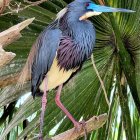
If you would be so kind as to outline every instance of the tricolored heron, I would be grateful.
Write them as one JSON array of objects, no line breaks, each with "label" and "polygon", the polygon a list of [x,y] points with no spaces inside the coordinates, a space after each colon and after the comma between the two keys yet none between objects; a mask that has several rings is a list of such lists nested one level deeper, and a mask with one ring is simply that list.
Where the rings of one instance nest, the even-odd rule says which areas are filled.
[{"label": "tricolored heron", "polygon": [[[88,19],[89,17],[101,14],[103,12],[133,12],[132,10],[128,10],[119,8],[115,8],[97,5],[90,0],[76,0],[69,4],[68,4],[66,8],[59,12],[55,20],[40,34],[32,48],[27,61],[26,66],[30,71],[31,77],[31,89],[33,97],[38,95],[42,95],[42,110],[40,120],[40,139],[42,139],[42,129],[43,125],[45,108],[46,108],[47,98],[48,91],[54,89],[58,87],[56,94],[55,101],[57,105],[61,108],[66,115],[73,123],[76,128],[81,128],[81,123],[76,121],[73,117],[63,105],[60,100],[61,91],[64,83],[68,81],[72,76],[75,73],[80,69],[84,61],[90,57],[92,53],[93,49],[95,45],[95,40],[96,36],[95,29],[92,23]],[[26,71],[28,69],[23,69]]]}]

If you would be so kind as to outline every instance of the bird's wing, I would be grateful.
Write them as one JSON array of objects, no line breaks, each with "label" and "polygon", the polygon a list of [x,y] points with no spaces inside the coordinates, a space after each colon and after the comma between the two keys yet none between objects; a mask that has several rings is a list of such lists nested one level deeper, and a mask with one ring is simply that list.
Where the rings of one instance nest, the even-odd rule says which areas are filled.
[{"label": "bird's wing", "polygon": [[[35,85],[37,84],[38,86],[42,79],[42,77],[39,77],[39,75],[43,73],[47,73],[51,65],[56,53],[56,49],[58,48],[61,35],[61,30],[54,28],[58,26],[58,23],[61,17],[62,18],[64,16],[67,11],[67,8],[63,8],[58,14],[56,19],[53,23],[49,25],[49,27],[44,30],[40,35],[37,40],[32,47],[29,55],[25,65],[21,73],[17,83],[17,87],[19,88],[23,86],[26,81],[30,80],[32,76],[33,76],[34,80],[35,80],[33,84]],[[36,75],[30,75],[34,73],[38,75],[38,79]],[[42,57],[40,56],[44,56]],[[36,80],[35,78],[36,76]],[[45,59],[44,57],[45,56]],[[38,80],[40,81],[37,81]]]},{"label": "bird's wing", "polygon": [[22,85],[28,78],[31,78],[32,91],[32,95],[35,96],[35,93],[40,91],[38,91],[39,86],[47,72],[48,72],[56,55],[57,48],[59,47],[60,37],[61,39],[62,34],[61,30],[57,29],[51,29],[47,28],[41,33],[33,46],[31,50],[25,66],[20,77],[19,81]]},{"label": "bird's wing", "polygon": [[58,29],[47,29],[43,31],[39,37],[36,44],[38,49],[38,50],[34,58],[34,59],[31,70],[31,77],[32,93],[34,97],[35,95],[35,93],[39,91],[37,91],[40,85],[46,74],[49,70],[51,66],[55,56],[56,56],[56,52],[59,45],[61,34],[62,34],[60,30]]}]

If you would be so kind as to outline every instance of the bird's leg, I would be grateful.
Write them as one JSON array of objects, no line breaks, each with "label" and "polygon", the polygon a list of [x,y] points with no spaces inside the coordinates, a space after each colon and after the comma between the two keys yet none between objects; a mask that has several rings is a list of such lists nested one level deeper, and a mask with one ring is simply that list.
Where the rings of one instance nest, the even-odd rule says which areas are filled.
[{"label": "bird's leg", "polygon": [[84,121],[80,122],[77,122],[73,117],[64,106],[61,102],[60,98],[61,92],[63,85],[63,84],[59,86],[56,94],[55,101],[58,107],[62,109],[62,110],[66,115],[73,123],[75,128],[76,128],[76,130],[80,131],[82,127],[84,129],[85,133],[86,136],[85,123]]},{"label": "bird's leg", "polygon": [[42,98],[42,109],[41,107],[42,111],[41,109],[40,123],[40,129],[39,140],[43,140],[43,136],[41,135],[44,133],[42,133],[44,121],[44,114],[46,109],[47,99],[47,92],[48,94],[47,89],[47,77],[45,77],[44,82],[45,83],[44,86],[44,92]]}]

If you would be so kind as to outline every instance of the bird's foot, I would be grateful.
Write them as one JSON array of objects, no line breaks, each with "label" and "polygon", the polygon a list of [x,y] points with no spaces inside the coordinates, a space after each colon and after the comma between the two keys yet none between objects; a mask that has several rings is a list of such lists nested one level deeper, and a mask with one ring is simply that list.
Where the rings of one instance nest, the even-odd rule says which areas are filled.
[{"label": "bird's foot", "polygon": [[75,121],[74,126],[77,132],[81,131],[84,127],[85,129],[86,124],[84,120],[80,122],[76,122]]},{"label": "bird's foot", "polygon": [[84,132],[84,139],[87,140],[87,132],[86,127],[86,123],[83,119],[83,121],[77,122],[74,123],[75,131],[78,132],[80,132],[83,128]]},{"label": "bird's foot", "polygon": [[77,122],[74,124],[76,132],[80,132],[83,128],[84,132],[84,140],[87,140],[87,131],[85,125],[86,127],[86,124],[84,120],[80,122]]},{"label": "bird's foot", "polygon": [[39,133],[38,140],[43,140],[43,136],[42,133]]}]

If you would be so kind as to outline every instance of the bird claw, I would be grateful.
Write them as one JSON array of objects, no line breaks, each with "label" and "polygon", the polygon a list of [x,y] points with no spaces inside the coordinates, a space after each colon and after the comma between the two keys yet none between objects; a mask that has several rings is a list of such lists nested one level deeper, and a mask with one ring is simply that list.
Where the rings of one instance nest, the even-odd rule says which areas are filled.
[{"label": "bird claw", "polygon": [[80,132],[83,128],[84,131],[84,134],[85,140],[87,140],[87,133],[86,129],[85,125],[86,127],[86,122],[84,120],[80,122],[76,122],[74,125],[76,132]]},{"label": "bird claw", "polygon": [[77,132],[81,131],[83,127],[84,129],[86,125],[86,124],[84,120],[80,122],[76,122],[74,125],[75,128]]},{"label": "bird claw", "polygon": [[43,140],[43,137],[41,133],[40,133],[38,137],[38,140]]}]

